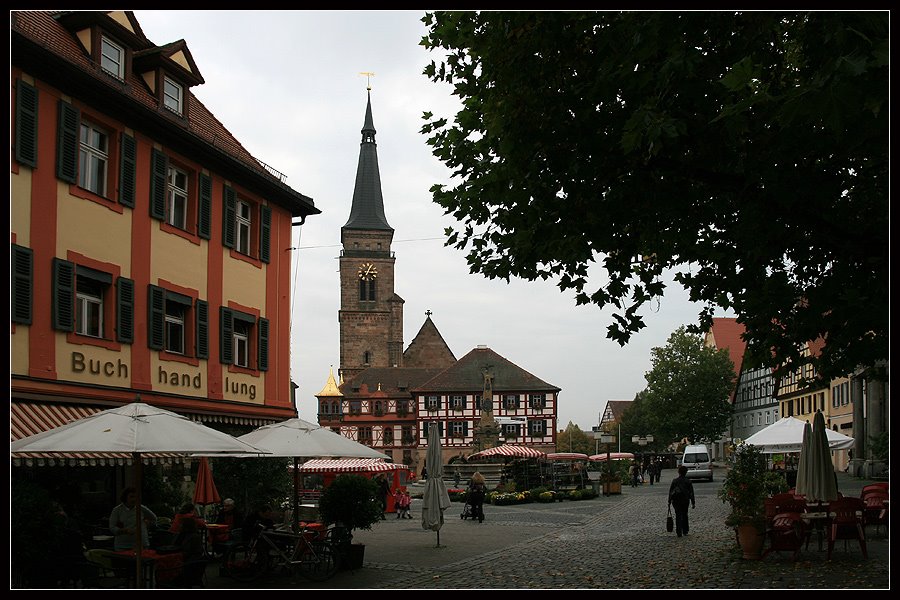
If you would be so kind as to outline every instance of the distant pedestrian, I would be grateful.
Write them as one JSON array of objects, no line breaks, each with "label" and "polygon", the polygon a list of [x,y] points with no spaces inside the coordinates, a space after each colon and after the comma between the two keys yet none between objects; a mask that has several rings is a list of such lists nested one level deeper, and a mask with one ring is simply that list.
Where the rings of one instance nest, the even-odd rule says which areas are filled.
[{"label": "distant pedestrian", "polygon": [[381,504],[382,512],[382,521],[386,518],[384,514],[387,510],[388,498],[390,494],[390,485],[385,474],[382,473],[376,477],[376,482],[378,489],[378,498]]},{"label": "distant pedestrian", "polygon": [[650,485],[653,485],[656,474],[656,462],[651,462],[647,468],[649,479]]},{"label": "distant pedestrian", "polygon": [[678,467],[678,476],[671,482],[668,496],[669,504],[674,508],[675,514],[675,528],[678,537],[687,536],[689,531],[688,514],[688,505],[695,509],[695,501],[694,490],[691,482],[686,475],[688,470],[686,466],[682,465]]},{"label": "distant pedestrian", "polygon": [[459,488],[461,478],[460,473],[458,467],[455,471],[454,476],[454,484],[455,488]]},{"label": "distant pedestrian", "polygon": [[638,462],[634,461],[631,466],[630,477],[631,475],[631,486],[636,488],[639,484],[640,472],[640,466]]}]

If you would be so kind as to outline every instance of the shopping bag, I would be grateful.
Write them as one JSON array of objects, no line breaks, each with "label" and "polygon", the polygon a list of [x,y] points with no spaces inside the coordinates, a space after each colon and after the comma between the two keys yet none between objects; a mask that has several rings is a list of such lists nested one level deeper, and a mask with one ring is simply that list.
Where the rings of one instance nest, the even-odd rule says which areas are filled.
[{"label": "shopping bag", "polygon": [[672,532],[674,528],[674,524],[673,517],[671,511],[671,505],[669,505],[668,512],[666,520],[666,532]]}]

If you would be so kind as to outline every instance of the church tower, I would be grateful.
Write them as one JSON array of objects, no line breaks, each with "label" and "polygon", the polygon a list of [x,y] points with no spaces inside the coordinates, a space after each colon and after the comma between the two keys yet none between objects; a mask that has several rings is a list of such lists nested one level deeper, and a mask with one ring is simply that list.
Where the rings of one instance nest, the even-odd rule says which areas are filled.
[{"label": "church tower", "polygon": [[391,246],[394,231],[386,220],[379,172],[371,103],[371,88],[367,88],[367,103],[354,190],[349,218],[341,230],[342,248],[339,263],[341,297],[338,317],[340,333],[340,376],[347,380],[368,367],[384,367],[403,366],[403,300],[394,293],[394,273],[395,259]]}]

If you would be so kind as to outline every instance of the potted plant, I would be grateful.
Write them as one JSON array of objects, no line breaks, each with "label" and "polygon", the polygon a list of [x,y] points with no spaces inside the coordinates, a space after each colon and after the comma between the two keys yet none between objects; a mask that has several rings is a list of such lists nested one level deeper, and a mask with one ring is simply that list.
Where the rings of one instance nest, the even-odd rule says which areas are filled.
[{"label": "potted plant", "polygon": [[364,545],[352,543],[353,531],[357,529],[369,530],[374,523],[382,519],[382,508],[377,496],[377,484],[372,480],[361,475],[347,474],[338,476],[323,492],[319,502],[319,516],[326,525],[335,524],[334,536],[343,568],[352,569],[361,568],[363,560]]},{"label": "potted plant", "polygon": [[730,467],[718,495],[721,500],[730,504],[731,511],[726,519],[726,525],[734,527],[745,559],[758,559],[764,542],[765,528],[765,499],[775,494],[787,491],[787,483],[781,475],[766,469],[766,458],[755,445],[741,445],[733,453]]}]

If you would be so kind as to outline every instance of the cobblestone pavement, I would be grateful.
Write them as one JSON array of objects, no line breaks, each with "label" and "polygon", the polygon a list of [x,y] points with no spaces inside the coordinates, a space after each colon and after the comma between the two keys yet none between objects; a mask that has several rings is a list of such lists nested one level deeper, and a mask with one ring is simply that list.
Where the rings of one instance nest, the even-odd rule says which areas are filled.
[{"label": "cobblestone pavement", "polygon": [[[413,503],[414,520],[397,520],[391,515],[368,531],[356,531],[353,541],[366,544],[364,567],[355,571],[344,571],[324,584],[293,580],[286,575],[240,587],[310,589],[715,589],[889,589],[889,533],[867,528],[869,559],[864,559],[856,542],[837,542],[830,562],[824,549],[819,551],[816,536],[795,563],[789,553],[771,554],[760,562],[742,559],[733,530],[724,525],[728,507],[715,497],[725,471],[720,469],[715,483],[696,482],[697,508],[690,512],[690,535],[680,538],[665,531],[666,502],[665,495],[675,471],[664,471],[662,485],[625,487],[622,495],[561,503],[486,507],[486,519],[483,524],[459,518],[463,505],[455,503],[446,511],[438,548],[437,533],[421,529],[419,501]],[[840,490],[846,495],[857,495],[866,481],[840,475]],[[224,588],[239,587],[233,580],[218,576],[218,569],[211,570],[207,587]]]}]

